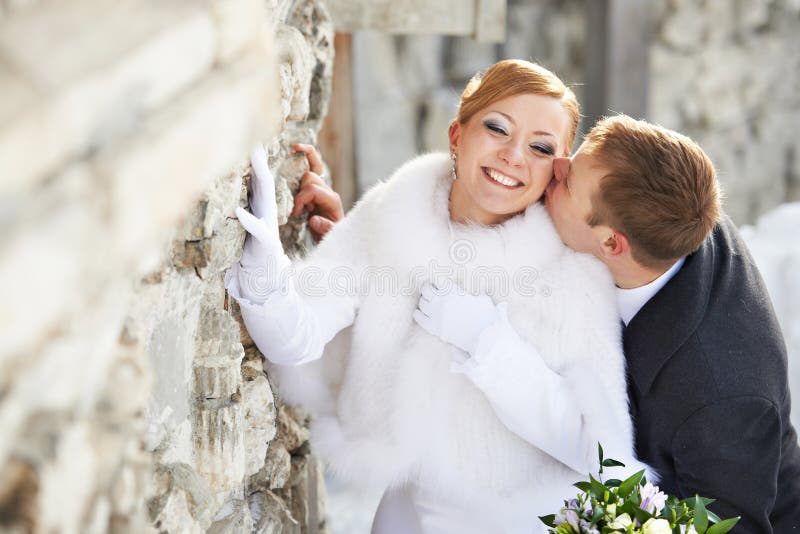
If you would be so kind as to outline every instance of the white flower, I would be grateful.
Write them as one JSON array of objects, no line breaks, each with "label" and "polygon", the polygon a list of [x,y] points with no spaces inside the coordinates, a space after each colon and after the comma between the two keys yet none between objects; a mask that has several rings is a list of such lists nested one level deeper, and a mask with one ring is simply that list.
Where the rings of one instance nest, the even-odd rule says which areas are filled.
[{"label": "white flower", "polygon": [[625,529],[632,524],[632,520],[628,513],[624,513],[614,519],[608,526],[615,529]]},{"label": "white flower", "polygon": [[640,489],[641,501],[640,508],[650,513],[655,515],[659,514],[666,504],[667,495],[660,491],[658,487],[649,482],[648,482]]},{"label": "white flower", "polygon": [[642,528],[642,534],[671,534],[672,530],[668,521],[664,519],[659,519],[651,518],[645,522]]},{"label": "white flower", "polygon": [[615,504],[609,504],[606,508],[606,512],[612,519],[617,516],[616,515],[616,509],[617,505]]},{"label": "white flower", "polygon": [[684,534],[697,534],[697,532],[693,525],[688,525],[688,530],[686,525],[680,524],[682,525],[679,525],[681,533]]}]

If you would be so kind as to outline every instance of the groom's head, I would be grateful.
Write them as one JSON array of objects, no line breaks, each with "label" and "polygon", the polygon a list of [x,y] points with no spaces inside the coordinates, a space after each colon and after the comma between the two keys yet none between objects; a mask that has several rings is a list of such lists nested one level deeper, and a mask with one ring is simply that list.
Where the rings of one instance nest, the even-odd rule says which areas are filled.
[{"label": "groom's head", "polygon": [[639,265],[655,270],[665,269],[681,257],[696,251],[715,226],[720,214],[720,197],[714,168],[709,158],[697,144],[687,137],[667,129],[621,115],[603,119],[588,133],[582,145],[572,158],[557,158],[554,163],[554,179],[548,188],[546,203],[558,231],[565,243],[575,250],[592,253],[607,262],[621,260],[627,256]]}]

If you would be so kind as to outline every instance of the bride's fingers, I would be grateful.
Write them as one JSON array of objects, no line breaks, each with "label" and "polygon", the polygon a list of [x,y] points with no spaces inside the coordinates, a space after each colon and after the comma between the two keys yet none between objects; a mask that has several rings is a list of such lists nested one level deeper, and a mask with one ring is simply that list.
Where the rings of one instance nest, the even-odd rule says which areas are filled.
[{"label": "bride's fingers", "polygon": [[429,301],[433,301],[439,297],[440,295],[434,286],[430,284],[425,284],[421,290],[421,296],[427,298],[425,299]]},{"label": "bride's fingers", "polygon": [[425,314],[426,316],[430,316],[432,313],[433,304],[429,301],[422,297],[421,297],[418,303],[418,310]]}]

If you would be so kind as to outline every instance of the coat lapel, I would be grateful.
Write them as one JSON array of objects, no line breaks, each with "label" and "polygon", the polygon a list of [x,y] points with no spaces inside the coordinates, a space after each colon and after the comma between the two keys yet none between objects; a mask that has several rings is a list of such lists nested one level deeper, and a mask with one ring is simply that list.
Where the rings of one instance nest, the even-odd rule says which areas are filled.
[{"label": "coat lapel", "polygon": [[[696,330],[703,318],[708,305],[713,283],[717,254],[713,234],[703,243],[698,251],[688,257],[679,272],[654,296],[639,311],[624,330],[623,339],[629,375],[640,394],[646,394],[666,361],[683,345]],[[714,233],[721,231],[718,225]]]}]

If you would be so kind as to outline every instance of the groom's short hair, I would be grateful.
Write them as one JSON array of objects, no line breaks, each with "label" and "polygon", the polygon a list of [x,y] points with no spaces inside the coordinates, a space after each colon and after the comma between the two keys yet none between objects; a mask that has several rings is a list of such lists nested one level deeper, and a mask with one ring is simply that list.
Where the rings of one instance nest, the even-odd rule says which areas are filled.
[{"label": "groom's short hair", "polygon": [[593,226],[601,224],[608,225],[625,235],[629,242],[634,260],[643,265],[656,268],[668,265],[680,258],[696,251],[718,222],[721,210],[720,191],[712,162],[700,147],[690,138],[671,130],[623,115],[601,119],[588,134],[581,149],[596,157],[599,163],[607,170],[592,201],[592,213],[588,222]]}]

